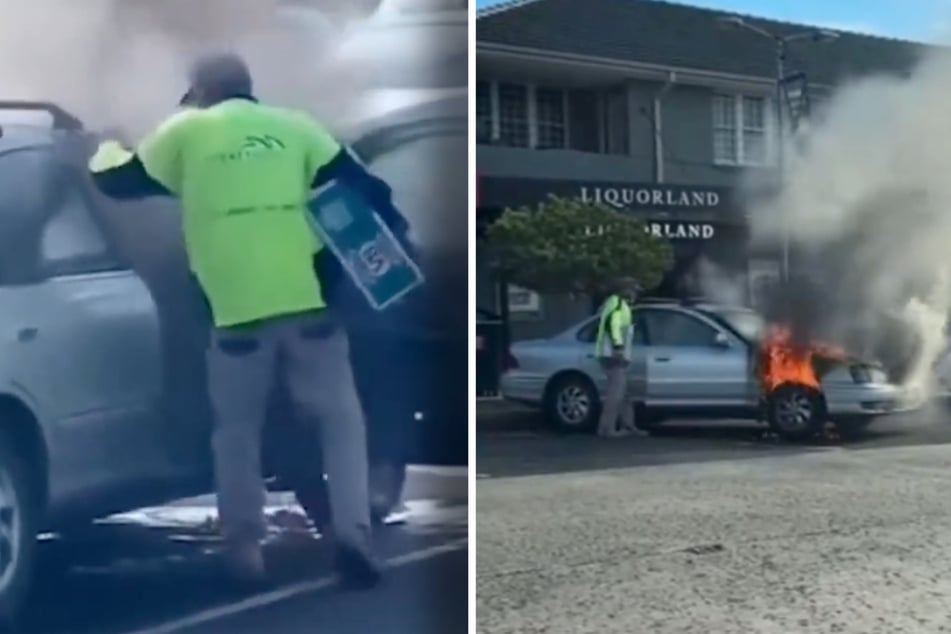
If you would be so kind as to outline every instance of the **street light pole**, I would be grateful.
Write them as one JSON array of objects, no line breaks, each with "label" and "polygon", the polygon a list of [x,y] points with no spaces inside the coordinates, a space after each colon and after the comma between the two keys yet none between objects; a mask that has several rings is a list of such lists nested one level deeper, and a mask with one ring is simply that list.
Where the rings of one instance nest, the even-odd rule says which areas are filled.
[{"label": "street light pole", "polygon": [[[775,117],[777,130],[776,137],[776,178],[778,189],[781,193],[784,184],[785,158],[785,120],[783,108],[783,83],[785,75],[786,40],[782,38],[776,38],[776,56]],[[782,253],[781,278],[783,282],[788,282],[790,273],[790,227],[788,211],[784,210],[782,214]]]}]

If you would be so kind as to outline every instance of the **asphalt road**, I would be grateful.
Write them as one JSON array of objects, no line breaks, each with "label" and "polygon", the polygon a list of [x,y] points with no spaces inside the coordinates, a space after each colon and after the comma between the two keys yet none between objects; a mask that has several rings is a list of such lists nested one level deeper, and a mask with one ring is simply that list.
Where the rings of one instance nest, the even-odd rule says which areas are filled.
[{"label": "asphalt road", "polygon": [[680,423],[659,436],[611,441],[581,436],[559,436],[527,426],[477,435],[477,617],[479,633],[599,634],[641,632],[680,634],[932,633],[951,631],[951,449],[951,416],[932,411],[927,416],[882,420],[864,436],[851,439],[830,438],[809,446],[788,446],[745,424],[707,425]]},{"label": "asphalt road", "polygon": [[237,594],[220,582],[219,541],[209,520],[214,501],[204,498],[118,516],[62,541],[43,541],[41,578],[28,611],[16,630],[28,634],[215,634],[270,631],[279,634],[311,633],[318,630],[332,634],[370,631],[382,634],[392,632],[437,633],[465,631],[467,620],[467,515],[465,470],[448,468],[416,468],[408,478],[405,508],[375,534],[378,547],[389,568],[383,586],[368,592],[347,592],[338,587],[330,569],[329,550],[316,538],[301,539],[299,518],[287,495],[271,495],[272,540],[266,551],[275,584],[257,595]]}]

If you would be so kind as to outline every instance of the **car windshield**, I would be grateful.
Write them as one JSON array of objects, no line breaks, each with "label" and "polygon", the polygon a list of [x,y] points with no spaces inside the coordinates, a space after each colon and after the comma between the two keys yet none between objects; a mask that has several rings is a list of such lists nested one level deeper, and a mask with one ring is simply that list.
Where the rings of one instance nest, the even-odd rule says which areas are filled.
[{"label": "car windshield", "polygon": [[750,341],[755,341],[760,338],[765,328],[765,321],[762,316],[752,310],[744,309],[726,309],[719,308],[707,311],[724,322],[738,333],[744,338]]}]

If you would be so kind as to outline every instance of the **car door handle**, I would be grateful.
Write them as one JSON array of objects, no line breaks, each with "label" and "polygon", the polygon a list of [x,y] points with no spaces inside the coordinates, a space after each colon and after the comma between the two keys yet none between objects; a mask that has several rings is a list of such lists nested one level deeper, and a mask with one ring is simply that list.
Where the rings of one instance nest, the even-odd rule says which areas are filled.
[{"label": "car door handle", "polygon": [[38,329],[34,327],[29,327],[27,328],[23,328],[18,331],[17,336],[18,341],[23,342],[31,341],[37,338],[38,333]]},{"label": "car door handle", "polygon": [[668,362],[670,361],[670,357],[654,357],[654,361],[659,362]]}]

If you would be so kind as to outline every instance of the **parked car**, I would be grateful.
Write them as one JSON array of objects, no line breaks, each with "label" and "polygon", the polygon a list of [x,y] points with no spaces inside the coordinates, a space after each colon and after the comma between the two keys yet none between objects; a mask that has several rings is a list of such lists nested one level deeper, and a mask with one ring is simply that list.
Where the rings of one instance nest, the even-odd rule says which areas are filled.
[{"label": "parked car", "polygon": [[[80,123],[53,105],[0,102],[0,279],[0,425],[0,619],[14,616],[27,594],[36,565],[36,534],[63,530],[114,513],[212,491],[209,420],[203,350],[210,322],[203,302],[191,283],[182,247],[178,206],[168,199],[118,204],[98,196],[87,177],[85,163],[99,139],[81,130]],[[353,299],[355,292],[343,283],[333,301],[351,318],[352,356],[369,426],[374,516],[382,518],[399,499],[407,460],[466,463],[468,315],[466,311],[466,101],[461,98],[388,114],[351,145],[369,168],[393,183],[396,201],[410,219],[427,285],[387,313],[375,313]],[[312,481],[320,478],[317,435],[304,440],[287,425],[289,408],[278,385],[269,414],[265,474],[294,487],[303,468]],[[29,117],[28,125],[3,126],[5,109],[20,124],[19,112],[45,113],[49,119]],[[307,447],[292,457],[280,447]]]},{"label": "parked car", "polygon": [[[881,415],[914,409],[920,405],[920,396],[889,382],[882,367],[860,361],[833,361],[821,370],[821,392],[799,389],[776,390],[772,400],[765,400],[753,366],[766,321],[751,309],[700,303],[654,302],[634,306],[635,344],[629,379],[637,409],[638,426],[649,429],[673,417],[767,420],[784,437],[799,439],[815,433],[828,419],[850,429],[862,428]],[[598,317],[591,317],[552,338],[518,342],[511,347],[514,366],[501,377],[502,393],[505,398],[542,407],[550,424],[562,430],[592,430],[596,425],[605,378],[593,353],[598,324]]]}]

